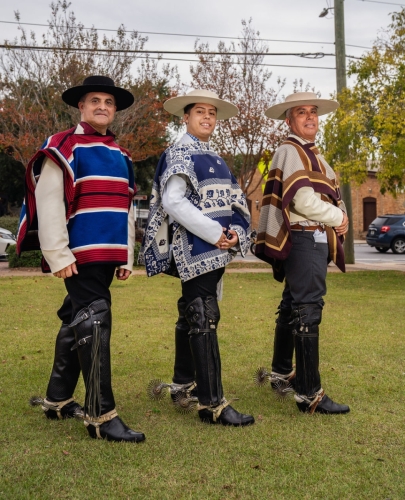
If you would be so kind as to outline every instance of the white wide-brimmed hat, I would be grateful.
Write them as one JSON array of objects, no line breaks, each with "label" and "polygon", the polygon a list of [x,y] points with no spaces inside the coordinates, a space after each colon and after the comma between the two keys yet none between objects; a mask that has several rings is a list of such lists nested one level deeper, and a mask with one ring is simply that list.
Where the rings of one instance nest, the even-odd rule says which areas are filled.
[{"label": "white wide-brimmed hat", "polygon": [[164,109],[175,116],[183,117],[184,113],[184,109],[187,105],[199,103],[206,104],[210,104],[216,107],[217,111],[217,119],[220,120],[228,119],[237,115],[239,111],[237,107],[230,102],[220,99],[217,94],[208,90],[199,89],[191,91],[185,95],[172,98],[168,100],[164,103]]},{"label": "white wide-brimmed hat", "polygon": [[310,92],[298,92],[287,96],[284,102],[272,106],[265,111],[266,116],[273,119],[284,120],[286,117],[286,111],[291,108],[307,105],[315,105],[318,109],[318,116],[324,115],[336,110],[339,106],[338,102],[334,100],[322,99],[318,98],[316,93]]}]

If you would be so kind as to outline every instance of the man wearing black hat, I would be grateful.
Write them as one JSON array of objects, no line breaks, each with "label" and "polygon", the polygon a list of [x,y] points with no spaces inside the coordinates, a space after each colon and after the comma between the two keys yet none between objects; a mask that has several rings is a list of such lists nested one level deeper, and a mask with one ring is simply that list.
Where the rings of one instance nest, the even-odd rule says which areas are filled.
[{"label": "man wearing black hat", "polygon": [[[56,340],[54,363],[45,400],[39,399],[47,417],[52,419],[82,416],[91,437],[117,441],[139,442],[145,439],[144,434],[131,430],[117,415],[111,383],[110,350],[111,322],[111,296],[109,288],[115,273],[118,280],[125,280],[130,276],[133,264],[135,231],[133,205],[135,185],[131,158],[129,152],[114,142],[114,135],[107,129],[113,121],[116,112],[128,108],[135,101],[131,93],[114,85],[113,79],[102,76],[93,76],[85,79],[82,85],[71,88],[63,93],[62,98],[66,103],[81,110],[81,123],[74,128],[51,136],[29,162],[26,174],[26,197],[21,216],[17,252],[40,248],[44,257],[43,267],[49,269],[57,278],[63,278],[68,294],[58,312],[62,324]],[[82,371],[86,389],[85,405],[83,409],[72,398],[79,376]]]}]

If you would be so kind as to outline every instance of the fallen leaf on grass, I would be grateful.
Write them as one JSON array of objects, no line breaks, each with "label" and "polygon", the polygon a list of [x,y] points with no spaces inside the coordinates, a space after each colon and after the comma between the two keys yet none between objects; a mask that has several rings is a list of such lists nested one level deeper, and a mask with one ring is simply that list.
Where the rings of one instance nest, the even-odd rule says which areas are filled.
[{"label": "fallen leaf on grass", "polygon": [[65,455],[69,455],[69,452],[65,450],[62,450],[62,453]]},{"label": "fallen leaf on grass", "polygon": [[254,469],[260,469],[261,468],[260,465],[252,465],[251,468]]}]

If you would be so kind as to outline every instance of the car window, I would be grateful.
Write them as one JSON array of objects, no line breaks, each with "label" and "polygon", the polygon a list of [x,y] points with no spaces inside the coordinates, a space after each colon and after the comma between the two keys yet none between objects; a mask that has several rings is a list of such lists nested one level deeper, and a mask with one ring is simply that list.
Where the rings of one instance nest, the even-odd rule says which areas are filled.
[{"label": "car window", "polygon": [[402,224],[405,220],[405,218],[401,217],[389,217],[386,222],[387,225],[393,225],[395,224],[402,225]]},{"label": "car window", "polygon": [[377,217],[377,218],[373,220],[372,224],[378,226],[382,226],[386,224],[387,218],[388,217]]}]

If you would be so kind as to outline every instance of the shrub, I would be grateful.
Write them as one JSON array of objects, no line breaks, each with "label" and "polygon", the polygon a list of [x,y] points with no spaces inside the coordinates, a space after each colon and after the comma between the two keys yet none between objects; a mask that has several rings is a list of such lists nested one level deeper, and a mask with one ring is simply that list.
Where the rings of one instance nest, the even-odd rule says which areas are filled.
[{"label": "shrub", "polygon": [[1,227],[10,231],[15,235],[16,235],[18,229],[19,223],[19,217],[15,216],[3,216],[1,217],[0,218],[0,227]]},{"label": "shrub", "polygon": [[[20,257],[17,256],[16,251],[16,245],[14,245],[9,247],[7,251],[8,255],[8,262],[10,268],[24,267],[41,267],[42,253],[39,251],[33,251],[23,252]],[[136,242],[134,249],[134,265],[137,266],[138,257],[141,246],[140,242]]]},{"label": "shrub", "polygon": [[23,252],[20,257],[17,256],[16,249],[16,245],[11,245],[7,250],[8,256],[8,260],[9,268],[26,267],[41,267],[42,254],[39,250],[33,251]]}]

